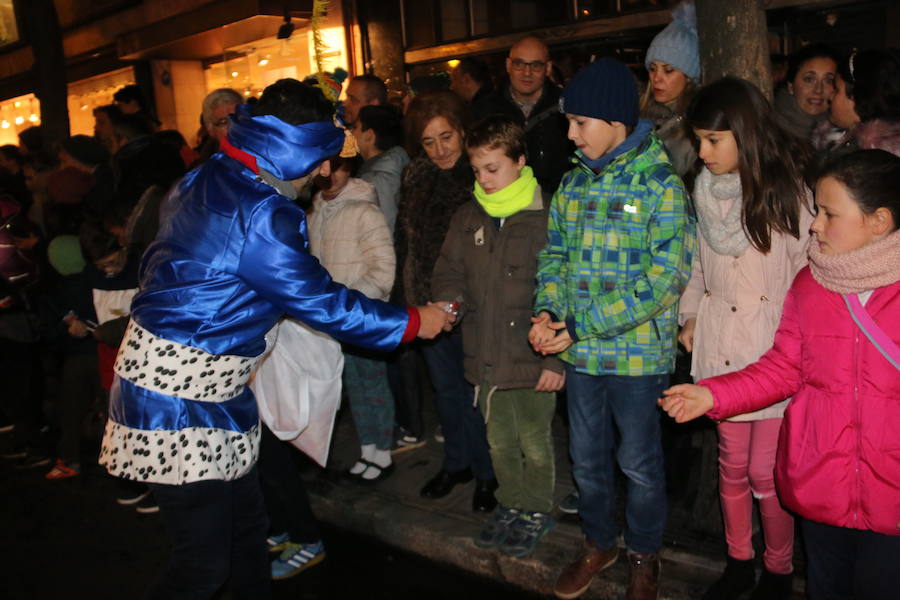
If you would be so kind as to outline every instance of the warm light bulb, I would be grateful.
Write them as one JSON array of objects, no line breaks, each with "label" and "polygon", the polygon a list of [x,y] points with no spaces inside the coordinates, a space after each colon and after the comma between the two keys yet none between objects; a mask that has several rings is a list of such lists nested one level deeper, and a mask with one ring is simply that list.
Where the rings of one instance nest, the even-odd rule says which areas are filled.
[{"label": "warm light bulb", "polygon": [[448,66],[451,68],[455,68],[461,62],[457,59],[452,59],[448,61]]},{"label": "warm light bulb", "polygon": [[24,123],[24,117],[20,116],[17,116],[15,119],[15,123],[16,125],[20,125]]},{"label": "warm light bulb", "polygon": [[83,104],[80,106],[80,110],[88,110],[89,106],[87,104]]},{"label": "warm light bulb", "polygon": [[29,117],[28,120],[31,122],[36,122],[38,121],[38,117],[36,114],[32,113]]},{"label": "warm light bulb", "polygon": [[17,108],[21,106],[21,102],[19,101],[15,101],[13,106]]},{"label": "warm light bulb", "polygon": [[236,78],[239,76],[239,72],[235,71],[232,71],[231,73],[231,77]]},{"label": "warm light bulb", "polygon": [[6,120],[3,120],[1,124],[0,122],[0,127],[3,127],[1,128],[6,129],[10,127],[10,123]]},{"label": "warm light bulb", "polygon": [[270,59],[268,57],[260,58],[257,65],[261,66],[266,66],[269,62]]}]

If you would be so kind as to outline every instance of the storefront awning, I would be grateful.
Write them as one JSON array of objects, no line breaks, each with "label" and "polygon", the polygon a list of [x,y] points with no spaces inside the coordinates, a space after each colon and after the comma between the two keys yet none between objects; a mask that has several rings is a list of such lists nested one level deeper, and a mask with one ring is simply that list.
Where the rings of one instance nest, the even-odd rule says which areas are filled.
[{"label": "storefront awning", "polygon": [[226,49],[259,39],[274,36],[283,22],[285,6],[289,9],[293,24],[298,28],[308,24],[312,8],[312,0],[273,1],[269,0],[223,0],[213,5],[178,15],[117,37],[117,53],[120,60],[158,59],[200,60],[222,54]]}]

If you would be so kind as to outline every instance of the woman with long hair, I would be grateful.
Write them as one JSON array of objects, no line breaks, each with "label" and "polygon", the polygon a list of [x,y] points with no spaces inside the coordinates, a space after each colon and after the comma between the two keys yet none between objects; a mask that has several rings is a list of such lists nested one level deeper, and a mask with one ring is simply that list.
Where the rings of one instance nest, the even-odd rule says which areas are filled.
[{"label": "woman with long hair", "polygon": [[[697,379],[738,370],[758,359],[772,344],[786,294],[795,275],[805,264],[812,213],[803,174],[811,152],[804,142],[782,129],[775,121],[771,105],[757,88],[742,79],[724,78],[700,90],[687,110],[687,123],[697,140],[699,158],[704,162],[695,182],[694,197],[700,234],[699,254],[679,308],[683,328],[678,340],[693,354],[691,374]],[[788,598],[791,589],[794,519],[780,506],[773,480],[774,459],[785,401],[759,411],[735,416],[719,424],[719,491],[729,557],[724,574],[706,593],[705,600],[735,599],[755,585],[754,599]],[[758,498],[765,543],[763,575],[756,586],[752,543],[752,498]]]}]

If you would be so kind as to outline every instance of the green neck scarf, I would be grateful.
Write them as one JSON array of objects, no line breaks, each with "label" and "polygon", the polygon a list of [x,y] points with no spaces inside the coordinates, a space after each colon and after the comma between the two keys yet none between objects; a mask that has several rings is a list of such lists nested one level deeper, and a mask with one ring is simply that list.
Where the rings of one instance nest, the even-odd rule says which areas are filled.
[{"label": "green neck scarf", "polygon": [[476,180],[474,188],[474,197],[490,217],[505,218],[515,214],[529,205],[533,201],[536,188],[538,184],[530,166],[525,166],[522,170],[518,179],[506,187],[491,194],[486,193]]}]

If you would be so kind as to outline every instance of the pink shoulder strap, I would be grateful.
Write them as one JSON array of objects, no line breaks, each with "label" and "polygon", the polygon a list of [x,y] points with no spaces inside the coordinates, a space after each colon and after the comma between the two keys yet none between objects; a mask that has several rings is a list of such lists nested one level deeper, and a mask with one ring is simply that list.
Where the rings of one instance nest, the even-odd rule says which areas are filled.
[{"label": "pink shoulder strap", "polygon": [[900,370],[900,348],[893,341],[878,325],[865,309],[856,294],[844,294],[842,295],[854,321],[866,336],[880,352],[896,369]]}]

